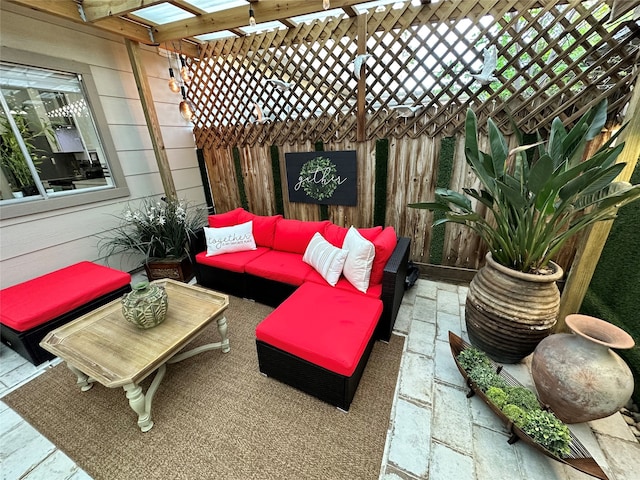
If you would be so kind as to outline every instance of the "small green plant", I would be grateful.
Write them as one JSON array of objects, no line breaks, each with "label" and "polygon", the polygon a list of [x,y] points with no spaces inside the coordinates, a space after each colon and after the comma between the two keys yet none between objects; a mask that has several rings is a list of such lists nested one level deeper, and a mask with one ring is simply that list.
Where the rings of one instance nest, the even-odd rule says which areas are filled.
[{"label": "small green plant", "polygon": [[560,458],[567,457],[570,453],[569,445],[571,440],[569,428],[553,414],[542,410],[528,411],[523,423],[522,428],[532,439],[556,456]]},{"label": "small green plant", "polygon": [[461,351],[457,357],[459,364],[467,371],[471,370],[474,366],[479,365],[484,365],[491,366],[491,362],[484,352],[472,347],[468,347]]},{"label": "small green plant", "polygon": [[504,379],[498,375],[493,367],[481,364],[474,366],[468,373],[469,378],[474,381],[481,390],[485,392],[492,387],[505,388],[507,385]]},{"label": "small green plant", "polygon": [[491,387],[486,391],[486,395],[489,400],[499,408],[502,409],[507,403],[508,396],[504,389],[497,387]]},{"label": "small green plant", "polygon": [[526,411],[540,410],[540,404],[535,394],[527,388],[520,386],[511,386],[506,388],[507,401],[504,403],[516,405]]},{"label": "small green plant", "polygon": [[515,405],[511,404],[506,404],[501,410],[514,424],[521,428],[525,420],[527,413],[521,408]]}]

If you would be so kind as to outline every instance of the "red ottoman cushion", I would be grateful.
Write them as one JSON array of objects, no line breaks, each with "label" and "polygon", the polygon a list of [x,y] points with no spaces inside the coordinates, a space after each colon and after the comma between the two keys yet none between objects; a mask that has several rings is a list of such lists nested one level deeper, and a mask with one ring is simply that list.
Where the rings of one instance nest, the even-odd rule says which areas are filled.
[{"label": "red ottoman cushion", "polygon": [[261,341],[335,373],[348,377],[352,375],[375,329],[383,309],[382,301],[360,294],[354,294],[344,290],[312,283],[305,283],[299,288],[256,327],[256,338]]},{"label": "red ottoman cushion", "polygon": [[0,291],[0,323],[10,327],[17,331],[25,331],[42,324],[79,307],[99,297],[109,293],[130,283],[131,278],[128,273],[92,263],[86,260]]}]

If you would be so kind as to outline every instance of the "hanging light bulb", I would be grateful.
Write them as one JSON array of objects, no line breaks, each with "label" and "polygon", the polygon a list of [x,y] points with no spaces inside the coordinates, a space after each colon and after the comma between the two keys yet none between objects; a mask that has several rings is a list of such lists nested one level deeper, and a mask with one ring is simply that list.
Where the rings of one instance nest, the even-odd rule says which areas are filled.
[{"label": "hanging light bulb", "polygon": [[249,10],[249,24],[251,27],[255,27],[256,26],[256,22],[253,8],[250,7]]},{"label": "hanging light bulb", "polygon": [[180,55],[180,59],[182,67],[181,67],[180,71],[180,75],[184,83],[186,84],[190,83],[192,79],[190,70],[189,69],[182,55]]},{"label": "hanging light bulb", "polygon": [[180,103],[179,106],[180,113],[183,118],[188,121],[192,121],[195,116],[195,108],[190,100],[186,99],[186,92],[184,86],[180,87],[183,99]]},{"label": "hanging light bulb", "polygon": [[324,10],[328,10],[330,7],[330,0],[323,0],[323,6]]},{"label": "hanging light bulb", "polygon": [[174,93],[176,93],[180,92],[180,86],[174,75],[174,73],[173,68],[169,68],[169,71],[170,79],[168,82],[169,89]]}]

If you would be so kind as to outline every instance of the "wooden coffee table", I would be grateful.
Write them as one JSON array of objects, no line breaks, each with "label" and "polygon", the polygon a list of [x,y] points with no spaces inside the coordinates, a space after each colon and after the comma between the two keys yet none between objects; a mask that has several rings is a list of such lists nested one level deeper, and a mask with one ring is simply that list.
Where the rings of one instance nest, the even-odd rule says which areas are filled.
[{"label": "wooden coffee table", "polygon": [[[78,378],[77,382],[83,392],[89,390],[95,380],[108,388],[123,387],[131,408],[138,414],[138,425],[143,432],[149,431],[153,426],[151,415],[151,404],[155,393],[165,373],[167,363],[175,363],[206,351],[220,348],[224,354],[230,351],[227,335],[227,323],[223,314],[228,306],[228,296],[198,286],[190,285],[167,279],[151,282],[164,286],[168,294],[168,310],[166,320],[159,325],[148,329],[141,329],[124,319],[121,309],[121,299],[111,302],[49,333],[39,344],[45,349],[64,360]],[[210,324],[215,321],[222,338],[220,342],[203,345],[188,351],[179,352],[192,341]],[[145,395],[138,383],[155,371],[157,372]]]}]

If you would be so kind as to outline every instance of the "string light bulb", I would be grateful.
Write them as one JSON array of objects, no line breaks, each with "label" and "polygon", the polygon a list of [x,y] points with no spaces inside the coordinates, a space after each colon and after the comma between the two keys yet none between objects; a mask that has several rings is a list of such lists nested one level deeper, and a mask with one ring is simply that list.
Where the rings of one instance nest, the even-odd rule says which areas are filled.
[{"label": "string light bulb", "polygon": [[180,54],[181,67],[180,71],[180,75],[184,83],[186,84],[190,83],[192,79],[190,70],[186,64],[184,57]]},{"label": "string light bulb", "polygon": [[255,15],[254,12],[253,8],[250,7],[249,10],[249,24],[251,27],[255,27],[256,25]]},{"label": "string light bulb", "polygon": [[330,9],[330,0],[323,0],[323,6],[324,10],[326,10]]},{"label": "string light bulb", "polygon": [[169,68],[169,72],[170,78],[168,82],[169,89],[174,93],[179,93],[180,91],[180,86],[174,75],[174,73],[173,68]]},{"label": "string light bulb", "polygon": [[189,121],[193,121],[195,114],[195,108],[190,100],[186,99],[186,92],[184,86],[180,87],[183,99],[179,105],[179,110],[181,115],[185,120]]}]

